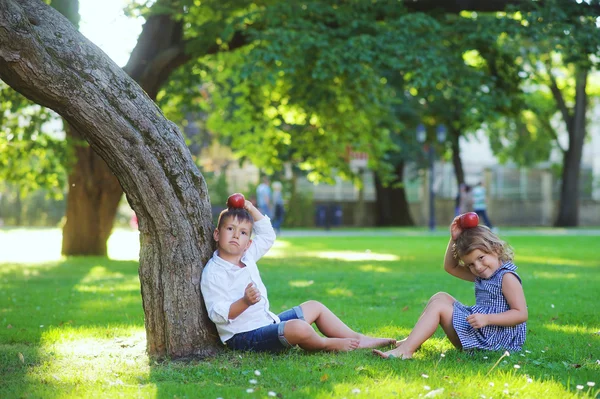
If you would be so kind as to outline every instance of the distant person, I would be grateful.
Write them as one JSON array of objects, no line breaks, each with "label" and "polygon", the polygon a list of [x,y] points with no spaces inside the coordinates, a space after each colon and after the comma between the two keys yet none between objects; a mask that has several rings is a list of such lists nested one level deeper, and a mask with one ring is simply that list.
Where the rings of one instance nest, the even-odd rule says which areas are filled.
[{"label": "distant person", "polygon": [[[202,272],[201,289],[209,317],[216,325],[221,341],[230,349],[249,351],[279,352],[296,345],[307,351],[349,351],[361,348],[375,348],[394,344],[395,340],[387,338],[377,338],[363,335],[352,330],[322,303],[310,300],[277,315],[271,312],[266,288],[262,280],[256,262],[267,253],[274,243],[276,236],[268,217],[262,215],[258,209],[249,201],[245,201],[244,208],[228,208],[220,214],[217,227],[213,234],[217,245],[217,249]],[[312,326],[313,322],[323,335],[318,334]],[[255,235],[253,239],[249,238],[254,230]]]},{"label": "distant person", "polygon": [[256,202],[259,210],[264,216],[272,217],[272,193],[268,176],[262,176],[262,182],[257,186],[256,193]]},{"label": "distant person", "polygon": [[274,217],[272,223],[275,230],[278,235],[280,232],[284,217],[284,203],[282,191],[282,182],[276,181],[272,183],[273,194],[272,199],[274,210]]},{"label": "distant person", "polygon": [[455,216],[457,216],[469,212],[473,211],[473,198],[471,192],[471,186],[464,183],[461,183],[458,198],[458,202]]},{"label": "distant person", "polygon": [[485,226],[480,225],[476,227],[462,230],[458,215],[450,225],[451,236],[445,253],[444,264],[445,271],[458,278],[475,283],[475,306],[465,306],[447,293],[440,292],[432,296],[416,324],[407,338],[397,343],[395,349],[385,352],[374,349],[374,353],[384,358],[396,357],[403,359],[410,359],[418,348],[435,333],[437,326],[441,326],[451,343],[457,348],[463,350],[497,350],[520,351],[526,339],[528,312],[521,279],[516,272],[517,267],[513,263],[513,252],[511,247]]},{"label": "distant person", "polygon": [[484,187],[482,182],[479,182],[472,190],[473,209],[483,221],[485,225],[491,229],[494,228],[487,214],[486,193],[485,187]]}]

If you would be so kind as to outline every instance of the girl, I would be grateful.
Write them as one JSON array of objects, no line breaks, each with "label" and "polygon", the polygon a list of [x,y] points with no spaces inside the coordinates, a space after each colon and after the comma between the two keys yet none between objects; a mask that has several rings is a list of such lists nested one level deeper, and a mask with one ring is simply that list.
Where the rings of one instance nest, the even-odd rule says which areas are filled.
[{"label": "girl", "polygon": [[407,338],[398,342],[395,349],[385,352],[374,350],[373,352],[384,358],[399,357],[403,359],[409,359],[420,345],[433,335],[438,325],[442,327],[448,338],[456,348],[465,350],[474,349],[496,350],[503,349],[514,351],[520,351],[526,336],[527,305],[519,276],[515,273],[516,267],[512,262],[513,254],[511,247],[494,234],[489,228],[480,225],[474,228],[463,230],[460,226],[458,215],[450,225],[451,238],[445,254],[444,267],[447,272],[459,278],[475,283],[476,306],[465,306],[447,293],[440,292],[432,296],[417,323]]}]

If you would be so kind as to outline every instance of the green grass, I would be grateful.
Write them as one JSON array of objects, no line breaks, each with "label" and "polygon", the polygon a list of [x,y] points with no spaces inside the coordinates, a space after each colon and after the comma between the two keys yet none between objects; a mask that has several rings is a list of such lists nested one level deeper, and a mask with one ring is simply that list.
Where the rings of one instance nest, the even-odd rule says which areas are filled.
[{"label": "green grass", "polygon": [[[382,360],[365,350],[336,354],[323,353],[311,354],[296,349],[277,356],[227,351],[207,361],[154,363],[145,355],[145,333],[137,269],[136,254],[135,235],[123,233],[110,250],[123,260],[96,258],[59,258],[55,231],[0,230],[0,398],[86,398],[90,397],[195,398],[265,398],[272,392],[282,398],[344,398],[423,397],[434,390],[443,389],[435,398],[497,398],[501,397],[538,398],[600,397],[600,262],[597,256],[599,236],[509,236],[505,238],[513,245],[529,308],[528,337],[523,353],[512,353],[491,370],[503,352],[466,353],[455,350],[440,330],[416,354],[414,361]],[[408,334],[430,296],[439,291],[447,291],[464,303],[474,303],[473,286],[444,273],[441,264],[447,237],[414,232],[400,236],[395,229],[385,236],[313,237],[283,237],[259,264],[275,313],[312,298],[323,302],[355,330],[371,335],[401,338]],[[39,251],[44,240],[48,262]]]}]

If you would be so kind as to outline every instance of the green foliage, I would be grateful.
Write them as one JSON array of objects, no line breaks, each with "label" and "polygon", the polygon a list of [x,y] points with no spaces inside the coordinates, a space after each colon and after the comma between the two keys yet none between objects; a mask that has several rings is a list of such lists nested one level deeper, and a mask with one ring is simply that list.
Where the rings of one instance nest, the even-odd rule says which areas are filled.
[{"label": "green foliage", "polygon": [[19,187],[13,184],[2,183],[0,186],[0,217],[4,226],[33,226],[56,227],[62,222],[65,213],[66,201],[64,197],[58,198],[53,194],[45,190],[41,189],[29,192],[27,195],[22,195]]},{"label": "green foliage", "polygon": [[[492,146],[501,161],[511,160],[522,165],[530,165],[536,162],[548,160],[552,148],[558,148],[564,151],[575,143],[569,141],[566,147],[559,145],[557,127],[552,121],[557,114],[562,117],[561,130],[568,131],[572,129],[573,108],[576,100],[575,93],[576,75],[578,71],[596,68],[600,47],[596,17],[586,6],[577,7],[567,2],[550,0],[542,3],[531,3],[528,9],[521,8],[508,13],[492,22],[506,33],[501,38],[501,43],[507,54],[511,54],[518,69],[518,75],[523,77],[520,85],[523,91],[519,102],[522,106],[518,113],[510,115],[503,115],[507,118],[490,124]],[[565,108],[561,110],[561,102],[565,103]]]},{"label": "green foliage", "polygon": [[307,193],[295,191],[290,196],[285,206],[285,214],[283,228],[304,227],[310,227],[314,225],[314,220],[315,208],[313,199],[311,193]]},{"label": "green foliage", "polygon": [[66,182],[65,166],[70,158],[70,151],[64,139],[64,133],[59,129],[60,121],[53,112],[34,104],[7,86],[4,82],[0,81],[0,99],[1,103],[0,120],[0,178],[5,181],[17,184],[23,195],[40,188],[44,188],[57,198],[61,198]]},{"label": "green foliage", "polygon": [[[38,251],[42,245],[33,238],[49,231],[32,231],[22,242],[22,259],[0,260],[0,362],[0,397],[120,397],[153,398],[160,397],[265,398],[270,391],[284,398],[326,397],[331,398],[418,398],[443,387],[444,391],[436,397],[504,397],[537,398],[593,398],[599,395],[600,316],[595,308],[600,277],[597,256],[597,236],[568,234],[536,236],[532,230],[521,230],[522,235],[506,237],[516,250],[516,260],[529,306],[528,337],[523,352],[506,357],[488,374],[503,352],[462,353],[453,348],[440,329],[416,353],[414,361],[384,361],[365,349],[347,353],[306,353],[296,349],[277,355],[225,351],[212,360],[154,363],[147,357],[137,262],[80,257],[26,262],[33,246]],[[380,235],[297,237],[282,235],[268,255],[260,261],[261,276],[267,285],[272,308],[276,313],[310,299],[322,301],[355,331],[376,336],[406,337],[432,294],[444,290],[465,304],[474,303],[473,285],[445,274],[439,262],[448,242],[446,236],[435,236],[414,230],[394,229]],[[0,233],[0,247],[12,249],[18,242],[12,240],[23,231]],[[136,258],[137,234],[115,242],[130,250],[129,257]],[[60,241],[44,235],[44,241]]]}]

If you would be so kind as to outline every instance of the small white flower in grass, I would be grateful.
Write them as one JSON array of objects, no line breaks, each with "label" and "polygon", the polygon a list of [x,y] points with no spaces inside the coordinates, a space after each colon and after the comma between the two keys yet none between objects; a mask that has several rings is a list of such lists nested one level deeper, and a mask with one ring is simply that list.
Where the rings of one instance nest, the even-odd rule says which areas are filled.
[{"label": "small white flower in grass", "polygon": [[595,382],[590,382],[592,381],[588,382],[587,381],[587,386],[591,387],[595,386]]},{"label": "small white flower in grass", "polygon": [[502,391],[504,392],[503,393],[506,395],[510,394],[509,393],[509,390],[507,389]]},{"label": "small white flower in grass", "polygon": [[543,353],[545,353],[545,351],[543,350],[540,351]]},{"label": "small white flower in grass", "polygon": [[360,389],[356,388],[354,388],[351,392],[354,394],[359,394],[361,392]]},{"label": "small white flower in grass", "polygon": [[445,353],[441,353],[440,355],[443,359],[445,357]]},{"label": "small white flower in grass", "polygon": [[553,304],[551,304],[551,308],[555,308],[555,305]]},{"label": "small white flower in grass", "polygon": [[489,358],[486,356],[484,356],[483,359],[486,360]]},{"label": "small white flower in grass", "polygon": [[275,397],[278,395],[273,391],[269,391],[268,394],[269,397]]},{"label": "small white flower in grass", "polygon": [[531,351],[527,350],[524,351],[527,353],[533,353]]},{"label": "small white flower in grass", "polygon": [[428,391],[431,390],[431,387],[427,385],[426,384],[423,388]]},{"label": "small white flower in grass", "polygon": [[44,326],[45,325],[40,325],[40,328],[43,328]]},{"label": "small white flower in grass", "polygon": [[597,360],[596,362],[599,366],[600,364],[600,360]]},{"label": "small white flower in grass", "polygon": [[527,382],[530,383],[534,382],[533,381],[533,379],[531,378],[527,378]]},{"label": "small white flower in grass", "polygon": [[505,351],[503,355],[509,357],[510,355],[511,354],[507,351]]},{"label": "small white flower in grass", "polygon": [[578,385],[575,387],[579,390],[581,390],[585,387],[582,385]]},{"label": "small white flower in grass", "polygon": [[480,398],[485,399],[486,399],[486,397],[483,393],[482,395],[481,393]]},{"label": "small white flower in grass", "polygon": [[424,378],[429,378],[429,375],[425,374],[420,375]]},{"label": "small white flower in grass", "polygon": [[525,357],[525,354],[520,354],[520,356]]},{"label": "small white flower in grass", "polygon": [[259,382],[255,379],[252,379],[248,381],[250,382],[248,383],[252,384],[256,384]]},{"label": "small white flower in grass", "polygon": [[424,395],[424,398],[431,398],[443,393],[444,392],[444,388],[438,388],[440,389],[433,390]]},{"label": "small white flower in grass", "polygon": [[262,373],[258,370],[255,370],[254,373],[256,376],[260,376],[261,374]]},{"label": "small white flower in grass", "polygon": [[515,364],[514,367],[516,369],[520,369],[521,366],[517,364]]},{"label": "small white flower in grass", "polygon": [[246,392],[249,393],[253,393],[254,391],[254,389],[253,388],[250,388],[246,389]]},{"label": "small white flower in grass", "polygon": [[509,384],[507,383],[504,384],[505,387],[509,387]]},{"label": "small white flower in grass", "polygon": [[494,387],[495,383],[494,385],[494,382],[489,382],[489,386],[492,387]]}]

